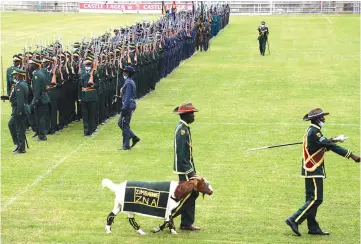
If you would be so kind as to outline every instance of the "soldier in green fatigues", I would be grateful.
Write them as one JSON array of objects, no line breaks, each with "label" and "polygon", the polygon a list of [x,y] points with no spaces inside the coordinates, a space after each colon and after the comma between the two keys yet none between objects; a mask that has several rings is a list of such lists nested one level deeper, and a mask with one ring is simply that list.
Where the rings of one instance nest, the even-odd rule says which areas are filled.
[{"label": "soldier in green fatigues", "polygon": [[[173,170],[177,175],[178,173],[179,181],[187,181],[196,174],[196,171],[193,159],[192,150],[192,141],[190,129],[189,125],[194,121],[194,113],[199,111],[190,103],[185,103],[180,106],[175,108],[173,112],[180,115],[180,119],[175,130],[175,139],[174,146],[175,144],[174,153],[175,153],[174,160],[175,158]],[[195,202],[199,194],[198,192],[192,191],[192,193],[183,199],[179,206],[182,207],[176,209],[172,216],[175,217],[181,214],[181,223],[180,227],[182,230],[186,230],[195,231],[201,229],[193,226],[195,214]]]},{"label": "soldier in green fatigues", "polygon": [[43,141],[47,140],[46,135],[48,131],[46,118],[49,116],[49,106],[50,100],[46,91],[46,85],[47,87],[45,76],[40,68],[42,62],[38,59],[32,58],[29,63],[30,65],[30,72],[32,75],[32,84],[34,95],[33,99],[31,103],[31,107],[34,108],[36,118],[37,130],[38,141]]},{"label": "soldier in green fatigues", "polygon": [[6,74],[7,82],[7,95],[9,96],[11,91],[15,84],[13,77],[13,72],[15,68],[20,68],[22,63],[22,59],[17,55],[14,55],[13,58],[13,66],[9,67],[7,70],[7,76]]},{"label": "soldier in green fatigues", "polygon": [[304,137],[303,146],[302,175],[305,179],[306,197],[306,203],[296,212],[286,220],[286,224],[290,226],[293,232],[300,236],[301,234],[298,229],[298,225],[302,224],[303,221],[307,219],[309,229],[308,234],[317,235],[329,235],[329,233],[322,231],[316,220],[317,210],[323,200],[323,180],[326,176],[324,161],[325,153],[330,150],[343,157],[347,158],[351,158],[356,162],[360,162],[360,157],[355,155],[349,150],[339,146],[334,142],[343,142],[345,139],[335,138],[327,138],[322,134],[321,129],[326,121],[324,117],[330,113],[323,112],[321,108],[317,108],[312,110],[304,116],[303,121],[311,121],[310,127],[308,128]]},{"label": "soldier in green fatigues", "polygon": [[56,71],[56,64],[54,64],[54,58],[45,56],[42,61],[43,61],[44,66],[41,70],[45,76],[45,80],[47,85],[47,93],[51,102],[48,121],[49,125],[49,129],[48,134],[55,134],[57,130],[57,124],[58,118],[57,114],[58,106],[58,89],[56,88],[57,84],[56,81],[57,83],[56,75],[54,74]]},{"label": "soldier in green fatigues", "polygon": [[80,87],[78,95],[78,99],[81,104],[81,108],[83,120],[83,126],[84,136],[89,136],[96,131],[97,126],[95,118],[96,118],[96,111],[98,99],[97,90],[95,86],[95,82],[98,82],[99,79],[97,69],[97,59],[93,65],[93,59],[89,57],[84,62],[85,65],[80,72]]},{"label": "soldier in green fatigues", "polygon": [[15,150],[12,152],[19,153],[25,153],[25,130],[24,121],[27,119],[26,114],[30,112],[28,108],[27,102],[28,94],[28,86],[25,80],[26,75],[26,71],[19,69],[15,67],[13,70],[14,81],[16,82],[9,96],[9,99],[12,107],[12,111],[11,118],[8,124],[9,128],[13,141],[16,146]]}]

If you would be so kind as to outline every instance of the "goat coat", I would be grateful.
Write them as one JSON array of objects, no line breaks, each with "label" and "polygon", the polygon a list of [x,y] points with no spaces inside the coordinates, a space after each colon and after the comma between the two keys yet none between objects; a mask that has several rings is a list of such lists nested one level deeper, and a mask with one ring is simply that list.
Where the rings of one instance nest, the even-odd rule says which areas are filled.
[{"label": "goat coat", "polygon": [[110,179],[104,179],[101,184],[114,192],[116,196],[114,210],[130,214],[137,214],[157,218],[168,219],[173,209],[174,209],[178,206],[180,202],[177,202],[173,199],[175,190],[179,183],[175,181],[163,182],[154,182],[132,181],[125,181],[120,184],[114,184]]}]

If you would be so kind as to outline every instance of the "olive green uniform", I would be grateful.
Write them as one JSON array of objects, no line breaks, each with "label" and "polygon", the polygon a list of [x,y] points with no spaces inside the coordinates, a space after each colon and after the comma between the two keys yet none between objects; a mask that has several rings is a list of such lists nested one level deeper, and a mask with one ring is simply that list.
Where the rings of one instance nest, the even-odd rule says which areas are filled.
[{"label": "olive green uniform", "polygon": [[317,210],[323,200],[323,180],[326,176],[324,161],[325,152],[330,150],[345,158],[349,158],[352,152],[349,150],[339,146],[324,136],[323,135],[320,127],[312,123],[309,128],[308,128],[304,137],[303,149],[302,172],[302,176],[305,177],[306,199],[306,203],[290,218],[298,224],[301,224],[306,218],[308,223],[308,229],[311,231],[318,231],[320,228],[316,220]]},{"label": "olive green uniform", "polygon": [[45,76],[41,70],[37,69],[38,70],[33,71],[32,78],[32,85],[34,96],[31,105],[34,108],[35,112],[37,126],[38,132],[38,137],[41,141],[46,139],[46,135],[48,131],[47,120],[47,116],[49,116],[49,106],[50,100],[47,93],[46,92],[46,88],[47,86]]},{"label": "olive green uniform", "polygon": [[[189,177],[193,176],[196,172],[193,159],[192,148],[192,141],[190,129],[189,125],[184,121],[180,120],[175,130],[174,149],[174,164],[173,169],[175,173],[179,175],[179,181],[188,181]],[[190,226],[194,223],[195,213],[195,202],[199,194],[198,192],[192,191],[193,192],[182,200],[179,206],[176,210],[171,216],[175,217],[181,214],[181,226]]]},{"label": "olive green uniform", "polygon": [[9,99],[12,107],[12,111],[10,120],[8,124],[11,135],[14,143],[20,151],[25,151],[25,129],[24,122],[27,118],[26,115],[29,111],[28,112],[27,108],[28,86],[25,80],[17,82],[10,93]]},{"label": "olive green uniform", "polygon": [[90,76],[90,72],[86,72],[84,68],[80,71],[80,87],[79,91],[78,96],[79,101],[81,101],[81,108],[83,120],[83,127],[84,135],[88,136],[92,134],[96,130],[97,126],[96,121],[96,112],[98,97],[96,85],[99,80],[99,76],[97,71],[94,71],[93,78],[94,86],[89,88],[88,83]]}]

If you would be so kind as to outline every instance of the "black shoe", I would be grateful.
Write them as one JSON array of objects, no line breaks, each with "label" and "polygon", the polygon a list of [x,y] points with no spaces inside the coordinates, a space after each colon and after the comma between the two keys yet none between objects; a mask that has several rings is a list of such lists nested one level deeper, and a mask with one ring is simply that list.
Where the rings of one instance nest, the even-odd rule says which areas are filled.
[{"label": "black shoe", "polygon": [[47,137],[45,136],[43,137],[41,137],[36,140],[38,141],[46,141],[47,139]]},{"label": "black shoe", "polygon": [[285,221],[286,223],[286,224],[290,226],[292,230],[297,236],[301,236],[301,234],[298,230],[298,225],[293,219],[289,218]]},{"label": "black shoe", "polygon": [[33,138],[38,136],[38,133],[36,133],[31,137]]},{"label": "black shoe", "polygon": [[21,154],[27,153],[26,152],[26,150],[24,149],[18,149],[20,150],[16,151],[16,153]]},{"label": "black shoe", "polygon": [[129,147],[124,147],[124,146],[118,149],[119,150],[131,150],[131,148]]},{"label": "black shoe", "polygon": [[19,149],[19,145],[17,145],[15,149],[14,148],[13,152],[17,152]]},{"label": "black shoe", "polygon": [[132,143],[131,148],[133,148],[140,140],[141,139],[137,137],[133,137],[132,139]]},{"label": "black shoe", "polygon": [[313,231],[309,230],[308,233],[308,234],[313,235],[329,235],[329,232],[325,232],[320,229],[316,230],[311,230]]}]

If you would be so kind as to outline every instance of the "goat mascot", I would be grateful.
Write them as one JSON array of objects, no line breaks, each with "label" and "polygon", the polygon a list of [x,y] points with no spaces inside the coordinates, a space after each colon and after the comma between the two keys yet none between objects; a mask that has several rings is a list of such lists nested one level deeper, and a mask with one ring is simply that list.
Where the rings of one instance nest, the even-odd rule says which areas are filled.
[{"label": "goat mascot", "polygon": [[125,181],[120,184],[116,184],[108,179],[103,179],[102,183],[103,187],[107,187],[114,192],[116,196],[113,210],[109,214],[107,218],[107,223],[105,229],[107,234],[111,234],[111,226],[116,215],[120,212],[127,213],[129,222],[132,226],[139,234],[144,235],[145,233],[140,227],[135,220],[135,214],[164,219],[164,223],[152,231],[155,233],[161,231],[167,226],[172,234],[177,234],[174,224],[172,215],[173,211],[177,209],[182,199],[185,199],[194,189],[194,191],[209,195],[213,195],[213,190],[210,184],[206,179],[199,176],[194,176],[187,181],[181,182],[172,181],[164,182]]}]

